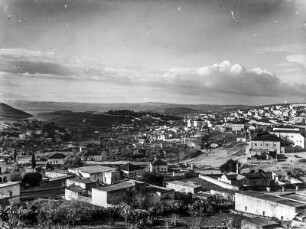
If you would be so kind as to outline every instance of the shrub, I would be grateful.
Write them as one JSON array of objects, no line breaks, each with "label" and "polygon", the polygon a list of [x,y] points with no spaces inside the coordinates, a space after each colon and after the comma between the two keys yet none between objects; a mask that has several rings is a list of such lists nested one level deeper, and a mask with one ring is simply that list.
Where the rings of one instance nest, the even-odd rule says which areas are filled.
[{"label": "shrub", "polygon": [[29,173],[25,174],[25,175],[22,180],[22,185],[25,186],[33,186],[31,187],[39,186],[42,180],[42,175],[38,173],[36,173],[32,172],[34,173]]}]

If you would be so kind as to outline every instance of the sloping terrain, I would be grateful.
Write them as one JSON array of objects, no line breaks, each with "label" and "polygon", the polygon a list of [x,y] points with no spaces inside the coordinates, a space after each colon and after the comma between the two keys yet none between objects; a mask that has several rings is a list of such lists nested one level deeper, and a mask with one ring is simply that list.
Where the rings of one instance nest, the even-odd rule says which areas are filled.
[{"label": "sloping terrain", "polygon": [[84,103],[62,102],[50,102],[28,101],[19,101],[14,101],[13,105],[33,114],[52,112],[62,110],[67,110],[75,112],[93,111],[102,112],[106,112],[109,110],[122,110],[145,111],[149,111],[180,116],[188,114],[204,113],[210,111],[223,111],[236,108],[244,109],[249,107],[248,106],[242,105],[222,105],[200,104],[180,104],[158,103],[153,102],[141,103]]},{"label": "sloping terrain", "polygon": [[32,116],[32,115],[27,113],[23,111],[12,107],[4,103],[0,103],[0,120],[20,120],[28,118]]}]

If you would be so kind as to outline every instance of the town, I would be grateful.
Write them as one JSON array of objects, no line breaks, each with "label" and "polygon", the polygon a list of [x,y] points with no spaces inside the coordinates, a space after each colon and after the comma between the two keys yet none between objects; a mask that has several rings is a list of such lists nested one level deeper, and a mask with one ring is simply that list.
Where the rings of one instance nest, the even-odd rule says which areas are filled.
[{"label": "town", "polygon": [[111,116],[115,121],[106,126],[85,128],[86,123],[90,121],[85,118],[78,118],[79,125],[69,128],[50,121],[38,120],[35,116],[20,120],[2,120],[0,127],[1,132],[0,147],[0,180],[1,228],[14,228],[32,225],[64,225],[75,226],[93,222],[99,225],[106,225],[110,228],[152,228],[156,227],[181,228],[306,228],[306,149],[306,104],[288,104],[284,104],[242,108],[233,108],[220,111],[186,114],[179,116],[154,113],[148,111],[112,110],[104,113]]}]

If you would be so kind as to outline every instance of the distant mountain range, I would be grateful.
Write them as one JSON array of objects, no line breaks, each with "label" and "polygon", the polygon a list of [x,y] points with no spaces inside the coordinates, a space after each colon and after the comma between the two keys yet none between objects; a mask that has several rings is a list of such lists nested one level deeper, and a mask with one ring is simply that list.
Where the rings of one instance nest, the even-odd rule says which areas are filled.
[{"label": "distant mountain range", "polygon": [[12,107],[4,103],[0,103],[0,120],[20,120],[25,119],[31,117],[32,117],[32,115],[23,111]]},{"label": "distant mountain range", "polygon": [[247,108],[250,106],[240,105],[220,105],[198,104],[180,104],[158,103],[151,102],[145,103],[83,103],[61,102],[48,102],[26,101],[15,101],[10,103],[10,104],[20,109],[35,115],[39,113],[47,113],[57,111],[68,110],[66,111],[81,112],[91,111],[100,112],[105,112],[109,110],[119,110],[126,109],[124,110],[143,111],[148,111],[167,114],[176,115],[182,116],[182,115],[199,113],[203,112],[214,111],[225,111],[225,110],[241,108],[242,109]]}]

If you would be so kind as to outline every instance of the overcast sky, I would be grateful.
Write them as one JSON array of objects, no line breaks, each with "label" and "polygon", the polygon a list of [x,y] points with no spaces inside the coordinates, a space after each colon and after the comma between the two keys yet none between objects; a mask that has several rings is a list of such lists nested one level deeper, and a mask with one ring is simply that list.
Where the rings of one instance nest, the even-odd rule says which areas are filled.
[{"label": "overcast sky", "polygon": [[293,102],[306,102],[306,0],[85,0],[0,0],[0,100],[20,100],[91,102],[161,102],[184,103],[235,104],[266,104],[286,101]]}]

